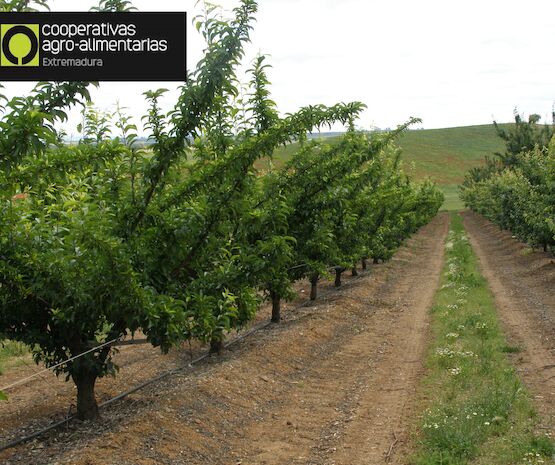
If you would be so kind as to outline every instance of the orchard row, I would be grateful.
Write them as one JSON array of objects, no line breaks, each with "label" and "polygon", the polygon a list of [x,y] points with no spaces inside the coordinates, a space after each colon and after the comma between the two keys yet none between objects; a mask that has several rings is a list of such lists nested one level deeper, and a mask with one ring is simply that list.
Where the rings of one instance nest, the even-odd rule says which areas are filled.
[{"label": "orchard row", "polygon": [[[90,83],[40,83],[31,95],[9,101],[0,125],[0,335],[30,345],[36,361],[52,366],[104,343],[138,330],[164,351],[190,338],[208,342],[216,352],[226,334],[250,322],[265,299],[272,300],[273,321],[279,321],[280,302],[293,296],[292,285],[301,278],[312,281],[312,298],[316,298],[318,280],[334,269],[338,275],[363,260],[388,260],[403,240],[436,215],[444,196],[429,181],[414,185],[402,171],[398,152],[391,143],[406,125],[390,133],[369,134],[355,130],[355,121],[365,105],[357,103],[307,107],[281,118],[269,94],[268,66],[263,55],[254,60],[246,87],[239,84],[236,74],[258,5],[252,0],[243,0],[226,22],[211,6],[196,23],[207,42],[205,55],[183,86],[173,112],[163,114],[159,105],[164,89],[146,93],[151,108],[144,119],[153,144],[145,149],[137,144],[136,127],[122,109],[109,117],[86,106],[81,129],[84,139],[76,146],[68,146],[55,127],[65,120],[68,107],[88,102]],[[97,378],[116,373],[110,344],[57,368],[77,385],[77,415],[84,420],[99,416],[93,387]],[[309,141],[306,134],[335,124],[343,124],[347,133],[332,144]],[[281,169],[273,166],[272,157],[277,147],[294,142],[297,150]],[[109,0],[100,5],[109,10],[126,9],[128,3]],[[113,137],[112,118],[118,134]]]},{"label": "orchard row", "polygon": [[523,241],[547,251],[555,252],[555,150],[554,127],[551,125],[539,126],[539,115],[531,115],[528,121],[524,121],[520,115],[515,114],[515,125],[506,131],[497,126],[498,133],[506,143],[506,150],[504,154],[499,154],[493,159],[487,159],[485,165],[469,172],[462,187],[462,198],[469,207],[485,216],[504,229],[509,230]]}]

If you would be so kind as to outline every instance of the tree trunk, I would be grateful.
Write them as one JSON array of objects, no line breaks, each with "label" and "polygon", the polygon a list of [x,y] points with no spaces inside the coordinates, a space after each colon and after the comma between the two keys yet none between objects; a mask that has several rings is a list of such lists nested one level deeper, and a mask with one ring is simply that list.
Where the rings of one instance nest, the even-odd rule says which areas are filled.
[{"label": "tree trunk", "polygon": [[99,418],[99,411],[94,390],[97,377],[96,375],[89,372],[86,373],[80,372],[72,375],[74,381],[77,388],[77,418],[81,420],[95,420]]},{"label": "tree trunk", "polygon": [[548,251],[548,247],[547,243],[544,243],[543,246],[543,251],[546,252]]},{"label": "tree trunk", "polygon": [[223,349],[223,341],[220,336],[215,338],[213,338],[210,342],[210,348],[209,353],[218,355],[222,353]]},{"label": "tree trunk", "polygon": [[362,268],[363,270],[367,270],[367,262],[366,258],[363,258],[362,261]]},{"label": "tree trunk", "polygon": [[378,258],[374,258],[373,260],[373,264],[377,264],[379,263],[379,259]]},{"label": "tree trunk", "polygon": [[352,276],[356,277],[357,275],[358,277],[358,272],[356,266],[357,265],[353,266],[352,271],[351,269]]},{"label": "tree trunk", "polygon": [[344,270],[342,267],[336,267],[335,270],[336,274],[335,281],[335,287],[340,287],[341,285],[341,275]]},{"label": "tree trunk", "polygon": [[277,293],[271,290],[270,294],[272,301],[272,314],[271,321],[274,323],[279,323],[281,319],[280,309],[281,300],[281,296]]},{"label": "tree trunk", "polygon": [[318,273],[315,275],[311,276],[310,281],[311,285],[310,300],[312,301],[316,300],[317,296],[317,288],[319,277]]}]

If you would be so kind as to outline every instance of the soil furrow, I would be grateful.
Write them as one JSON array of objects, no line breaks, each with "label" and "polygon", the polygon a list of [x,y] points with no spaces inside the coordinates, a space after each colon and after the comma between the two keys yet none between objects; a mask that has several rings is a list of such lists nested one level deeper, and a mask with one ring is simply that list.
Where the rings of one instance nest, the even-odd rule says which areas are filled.
[{"label": "soil furrow", "polygon": [[483,275],[487,278],[494,295],[501,321],[511,346],[518,352],[510,356],[519,372],[520,377],[530,390],[543,422],[541,428],[555,436],[555,377],[553,371],[548,368],[555,365],[555,261],[545,253],[533,251],[479,215],[468,211],[464,215],[464,223],[472,245],[479,258]]}]

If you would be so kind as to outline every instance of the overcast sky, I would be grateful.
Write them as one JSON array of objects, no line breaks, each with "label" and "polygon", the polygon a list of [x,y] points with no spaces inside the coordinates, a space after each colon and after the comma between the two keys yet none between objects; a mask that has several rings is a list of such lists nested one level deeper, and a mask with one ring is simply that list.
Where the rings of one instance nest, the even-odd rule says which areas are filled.
[{"label": "overcast sky", "polygon": [[[360,100],[369,106],[358,124],[363,127],[393,127],[412,116],[423,118],[423,127],[432,128],[491,123],[492,119],[510,122],[514,107],[527,114],[536,112],[547,118],[555,101],[555,2],[551,0],[532,0],[526,3],[521,0],[467,0],[463,2],[434,0],[259,0],[259,10],[251,44],[247,49],[247,60],[251,60],[259,51],[270,55],[273,68],[270,72],[273,96],[282,113],[291,112],[304,105],[319,103],[332,104],[341,101]],[[117,99],[137,117],[145,113],[146,106],[141,95],[146,90],[162,87],[177,88],[175,83],[104,83],[94,94],[94,101],[101,109],[112,109]],[[134,0],[134,5],[142,11],[188,11],[190,21],[200,10],[195,0]],[[188,31],[188,66],[191,70],[202,55],[203,42],[191,24]],[[89,0],[52,0],[52,11],[87,11],[91,5]],[[30,89],[28,83],[5,83],[9,96]],[[215,0],[229,10],[238,4],[232,0]],[[169,110],[176,97],[176,92],[167,95],[164,103]],[[70,119],[73,127],[79,119],[76,114]]]}]

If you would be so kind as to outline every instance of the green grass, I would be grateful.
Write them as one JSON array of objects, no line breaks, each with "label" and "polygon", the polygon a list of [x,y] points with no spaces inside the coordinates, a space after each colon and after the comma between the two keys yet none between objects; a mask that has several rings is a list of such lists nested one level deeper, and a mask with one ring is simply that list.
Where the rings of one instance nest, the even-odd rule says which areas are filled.
[{"label": "green grass", "polygon": [[428,176],[434,179],[439,185],[450,185],[459,184],[464,179],[464,175],[469,169],[482,163],[485,155],[491,155],[495,152],[502,152],[504,147],[502,140],[497,136],[493,125],[482,125],[478,126],[457,127],[453,128],[408,131],[399,137],[398,143],[403,150],[403,158],[406,165],[414,164],[413,174],[417,180]]},{"label": "green grass", "polygon": [[[281,168],[294,154],[298,149],[300,145],[296,142],[283,146],[281,146],[275,150],[272,161],[272,165],[277,168]],[[337,136],[329,137],[321,136],[323,137],[318,137],[312,140],[324,142],[328,144],[334,145],[340,142],[340,137]],[[261,159],[255,162],[255,168],[263,171],[268,168],[269,162],[267,159]]]},{"label": "green grass", "polygon": [[29,349],[25,344],[7,340],[3,340],[5,341],[0,341],[0,376],[4,370],[11,367],[18,366],[23,363],[23,358],[29,354]]},{"label": "green grass", "polygon": [[[413,179],[418,180],[430,177],[441,187],[445,195],[446,199],[442,209],[452,211],[463,209],[464,205],[458,197],[458,184],[463,181],[465,173],[471,168],[483,163],[484,156],[503,151],[503,142],[496,134],[493,124],[485,125],[425,130],[411,130],[401,135],[397,142],[402,149],[405,169]],[[294,143],[280,148],[274,153],[273,165],[280,168],[292,155],[298,149],[298,144]],[[259,170],[268,167],[268,161],[262,160],[256,163]],[[338,143],[338,137],[321,138],[330,144]]]},{"label": "green grass", "polygon": [[463,201],[459,197],[459,189],[458,185],[454,184],[455,185],[441,185],[439,186],[443,193],[445,197],[445,201],[440,210],[455,211],[459,211],[465,208]]},{"label": "green grass", "polygon": [[476,258],[465,236],[460,216],[452,213],[452,223],[446,246],[446,260],[441,279],[441,288],[436,294],[432,314],[433,339],[427,359],[428,373],[423,383],[424,412],[416,434],[418,447],[410,463],[414,465],[483,465],[554,464],[552,456],[555,452],[555,446],[550,438],[535,431],[538,420],[529,397],[506,355],[519,349],[508,346],[499,328],[493,298],[486,281],[479,271]]}]

